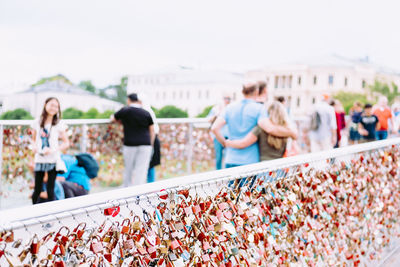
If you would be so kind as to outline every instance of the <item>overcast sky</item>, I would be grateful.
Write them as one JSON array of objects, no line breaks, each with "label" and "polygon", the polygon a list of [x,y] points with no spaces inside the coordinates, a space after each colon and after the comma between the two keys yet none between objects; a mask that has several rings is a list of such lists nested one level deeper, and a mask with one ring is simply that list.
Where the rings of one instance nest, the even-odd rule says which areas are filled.
[{"label": "overcast sky", "polygon": [[92,80],[96,86],[102,87],[115,82],[123,75],[162,69],[179,65],[185,65],[211,69],[224,69],[241,70],[310,58],[334,53],[350,57],[369,57],[378,64],[400,70],[400,31],[399,1],[337,0],[332,1],[318,0],[239,0],[161,0],[157,1],[149,0],[0,0],[0,91],[4,92],[7,88],[22,89],[42,77],[62,73],[76,83],[85,79]]}]

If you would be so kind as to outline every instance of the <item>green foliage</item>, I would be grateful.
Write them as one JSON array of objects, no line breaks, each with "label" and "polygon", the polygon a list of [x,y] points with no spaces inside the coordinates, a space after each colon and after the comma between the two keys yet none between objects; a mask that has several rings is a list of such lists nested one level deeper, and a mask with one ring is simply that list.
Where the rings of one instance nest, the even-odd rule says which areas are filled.
[{"label": "green foliage", "polygon": [[109,119],[111,116],[112,115],[116,112],[112,110],[107,110],[97,116],[97,118],[102,119]]},{"label": "green foliage", "polygon": [[5,120],[28,120],[33,119],[32,115],[27,111],[26,110],[21,108],[17,108],[17,109],[3,113],[0,117],[0,119]]},{"label": "green foliage", "polygon": [[377,93],[380,95],[386,96],[388,99],[389,104],[392,104],[396,97],[400,96],[399,92],[398,91],[398,86],[392,82],[391,86],[390,86],[386,83],[385,83],[375,80],[374,84],[368,87],[372,93]]},{"label": "green foliage", "polygon": [[63,111],[63,119],[108,119],[115,112],[112,110],[107,110],[102,113],[99,112],[96,108],[92,108],[85,112],[75,108],[69,108]]},{"label": "green foliage", "polygon": [[99,114],[100,115],[99,111],[95,108],[92,108],[90,109],[86,112],[83,114],[82,118],[85,119],[94,119],[98,118]]},{"label": "green foliage", "polygon": [[62,113],[63,120],[64,119],[81,119],[84,113],[84,112],[78,109],[72,107],[65,109]]},{"label": "green foliage", "polygon": [[195,117],[199,118],[203,118],[207,117],[213,107],[213,105],[205,107],[203,111]]},{"label": "green foliage", "polygon": [[188,117],[188,113],[185,111],[180,109],[175,106],[171,105],[167,105],[157,111],[156,116],[158,118],[186,118]]},{"label": "green foliage", "polygon": [[354,93],[347,92],[343,91],[338,91],[340,92],[336,93],[333,97],[341,102],[345,110],[346,114],[348,114],[351,107],[353,106],[354,102],[358,101],[364,104],[368,102],[372,104],[374,104],[369,101],[368,100],[366,94]]},{"label": "green foliage", "polygon": [[72,85],[72,82],[67,78],[64,75],[60,74],[56,74],[58,75],[43,78],[39,80],[39,81],[32,85],[32,87],[40,85],[50,81],[54,81],[58,80],[62,81],[67,84]]},{"label": "green foliage", "polygon": [[87,81],[81,81],[78,86],[83,89],[87,91],[92,93],[96,93],[96,91],[97,91],[95,86],[94,86],[90,80],[85,80]]},{"label": "green foliage", "polygon": [[156,115],[158,113],[158,109],[152,106],[151,107],[151,108]]}]

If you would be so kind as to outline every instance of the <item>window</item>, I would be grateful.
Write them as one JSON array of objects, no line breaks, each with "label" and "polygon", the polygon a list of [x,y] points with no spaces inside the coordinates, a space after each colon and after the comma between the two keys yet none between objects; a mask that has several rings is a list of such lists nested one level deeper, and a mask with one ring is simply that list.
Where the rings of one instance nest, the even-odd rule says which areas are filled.
[{"label": "window", "polygon": [[317,83],[317,76],[314,76],[313,79],[313,84],[316,85]]},{"label": "window", "polygon": [[301,83],[301,76],[299,76],[298,79],[298,84],[300,87]]},{"label": "window", "polygon": [[173,91],[172,96],[173,99],[177,98],[176,97],[176,93],[177,92]]},{"label": "window", "polygon": [[364,89],[366,86],[366,81],[364,80],[362,80],[362,88]]},{"label": "window", "polygon": [[198,92],[198,98],[201,99],[202,95],[202,91],[200,89]]},{"label": "window", "polygon": [[236,92],[234,92],[233,95],[233,101],[237,100],[236,99]]},{"label": "window", "polygon": [[288,88],[291,88],[292,86],[292,76],[289,76],[288,83]]},{"label": "window", "polygon": [[183,91],[179,91],[179,98],[182,99],[183,97]]},{"label": "window", "polygon": [[345,77],[344,82],[344,86],[347,87],[348,83],[348,79],[349,78]]},{"label": "window", "polygon": [[206,99],[209,99],[209,90],[206,90],[206,97],[205,95]]},{"label": "window", "polygon": [[159,92],[157,90],[156,94],[156,98],[158,101],[159,97]]},{"label": "window", "polygon": [[314,96],[312,99],[312,104],[315,104],[316,100],[316,98]]},{"label": "window", "polygon": [[279,78],[279,76],[275,76],[275,83],[274,87],[277,88],[278,88]]},{"label": "window", "polygon": [[333,75],[329,75],[328,80],[329,85],[333,85],[334,80],[334,76]]},{"label": "window", "polygon": [[297,97],[297,107],[300,107],[300,97]]},{"label": "window", "polygon": [[187,99],[191,98],[190,97],[190,91],[187,91],[186,94]]},{"label": "window", "polygon": [[286,78],[285,76],[282,76],[282,88],[285,88]]},{"label": "window", "polygon": [[166,92],[164,91],[162,95],[163,95],[163,98],[165,101],[166,97]]}]

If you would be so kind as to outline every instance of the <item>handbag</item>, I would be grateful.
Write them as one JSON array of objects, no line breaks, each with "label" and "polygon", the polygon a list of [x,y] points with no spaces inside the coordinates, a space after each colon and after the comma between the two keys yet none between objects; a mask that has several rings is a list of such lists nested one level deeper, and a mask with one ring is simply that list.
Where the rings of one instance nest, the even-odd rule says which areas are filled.
[{"label": "handbag", "polygon": [[67,172],[67,169],[65,163],[61,158],[61,156],[59,152],[58,154],[56,164],[56,170],[57,172],[62,174]]}]

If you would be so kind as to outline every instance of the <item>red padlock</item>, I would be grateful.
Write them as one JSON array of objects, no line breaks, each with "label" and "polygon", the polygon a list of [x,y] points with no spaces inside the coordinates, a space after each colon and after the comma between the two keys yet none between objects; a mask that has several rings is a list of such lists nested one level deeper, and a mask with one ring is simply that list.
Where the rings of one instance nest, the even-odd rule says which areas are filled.
[{"label": "red padlock", "polygon": [[54,265],[54,267],[66,267],[66,265],[62,258],[60,257],[59,256],[57,260],[55,260]]},{"label": "red padlock", "polygon": [[31,254],[36,255],[38,254],[40,246],[40,243],[37,235],[35,234],[33,238],[32,239],[30,247],[30,250]]},{"label": "red padlock", "polygon": [[[64,226],[62,226],[56,234],[54,238],[54,242],[58,242],[56,241],[61,240],[62,244],[64,244],[65,245],[68,241],[69,240],[68,237],[70,233],[70,231],[68,227]],[[65,231],[62,230],[66,229],[65,230]],[[65,233],[62,233],[63,232]]]},{"label": "red padlock", "polygon": [[78,224],[76,228],[72,232],[76,234],[77,239],[81,239],[84,233],[84,231],[86,227],[86,223],[85,222],[81,222],[83,223]]},{"label": "red padlock", "polygon": [[118,206],[110,208],[108,208],[104,209],[104,215],[109,216],[115,217],[119,214],[120,210],[120,207]]}]

